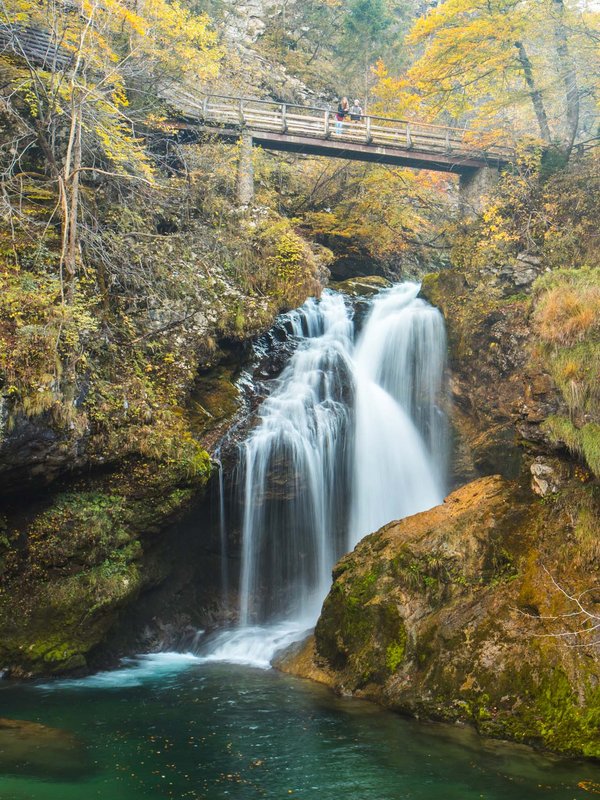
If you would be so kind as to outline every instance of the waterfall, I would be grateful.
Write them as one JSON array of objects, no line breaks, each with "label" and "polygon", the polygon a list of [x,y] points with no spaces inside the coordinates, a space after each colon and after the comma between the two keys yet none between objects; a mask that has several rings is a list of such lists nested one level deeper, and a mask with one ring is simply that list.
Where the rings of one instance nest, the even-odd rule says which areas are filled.
[{"label": "waterfall", "polygon": [[356,395],[354,443],[354,475],[349,545],[353,546],[364,536],[392,520],[402,518],[434,506],[443,498],[446,461],[446,428],[444,415],[437,405],[441,396],[446,354],[445,330],[440,312],[418,298],[419,284],[405,283],[376,300],[357,345],[354,359]]},{"label": "waterfall", "polygon": [[314,624],[330,583],[331,570],[337,559],[363,537],[388,522],[430,508],[443,500],[446,459],[446,420],[439,404],[443,394],[446,344],[441,313],[417,297],[420,284],[404,283],[380,294],[373,302],[359,338],[355,341],[351,309],[341,295],[326,290],[320,302],[313,299],[287,317],[287,328],[300,344],[259,411],[259,422],[242,446],[243,483],[242,568],[240,591],[240,627],[220,634],[212,644],[211,660],[245,661],[266,667],[275,650]]},{"label": "waterfall", "polygon": [[353,327],[343,297],[327,292],[319,303],[310,300],[292,320],[293,333],[304,336],[304,343],[292,357],[273,392],[260,408],[260,422],[243,446],[244,482],[244,512],[240,620],[242,625],[285,617],[313,617],[329,582],[332,563],[343,550],[343,531],[336,513],[343,507],[348,443],[350,439]]},{"label": "waterfall", "polygon": [[218,521],[220,552],[220,565],[221,599],[222,605],[224,609],[228,607],[229,593],[228,551],[227,531],[225,501],[225,490],[223,465],[220,457],[220,453],[218,450],[214,457],[218,471]]}]

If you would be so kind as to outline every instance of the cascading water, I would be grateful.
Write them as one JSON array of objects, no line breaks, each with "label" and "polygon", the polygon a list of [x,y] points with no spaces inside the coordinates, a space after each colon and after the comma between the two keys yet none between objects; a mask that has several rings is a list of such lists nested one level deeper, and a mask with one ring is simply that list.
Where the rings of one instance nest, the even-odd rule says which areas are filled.
[{"label": "cascading water", "polygon": [[341,295],[326,294],[320,303],[309,301],[295,322],[295,332],[307,331],[306,346],[296,352],[282,375],[277,388],[263,404],[260,413],[260,423],[244,445],[245,483],[240,621],[242,625],[282,617],[313,618],[319,601],[327,587],[333,560],[343,549],[343,530],[339,518],[347,485],[344,479],[347,471],[352,383],[352,323]]},{"label": "cascading water", "polygon": [[313,626],[330,583],[331,570],[336,560],[366,535],[390,521],[430,508],[443,500],[446,453],[446,422],[438,403],[442,395],[445,360],[445,334],[441,313],[418,298],[419,284],[404,283],[376,297],[356,345],[351,312],[342,296],[327,291],[320,301],[311,300],[288,317],[289,328],[302,342],[259,412],[260,422],[243,445],[243,537],[239,628],[221,633],[212,644],[211,660],[243,661],[267,667],[275,651]]},{"label": "cascading water", "polygon": [[357,345],[354,359],[356,395],[354,441],[354,474],[349,545],[354,546],[361,538],[390,521],[408,516],[438,504],[444,496],[444,480],[446,468],[446,419],[438,404],[442,394],[446,352],[445,328],[439,311],[418,298],[419,284],[405,283],[376,300]]},{"label": "cascading water", "polygon": [[227,535],[227,529],[225,505],[225,495],[224,474],[223,465],[220,459],[220,452],[216,452],[214,458],[218,472],[218,521],[220,552],[220,563],[221,601],[224,609],[228,606],[229,592],[228,550]]}]

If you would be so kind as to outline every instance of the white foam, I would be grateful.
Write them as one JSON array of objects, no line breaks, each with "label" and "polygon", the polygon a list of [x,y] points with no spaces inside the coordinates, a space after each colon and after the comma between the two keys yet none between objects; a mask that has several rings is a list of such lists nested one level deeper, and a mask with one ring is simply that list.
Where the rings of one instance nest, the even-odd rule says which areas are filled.
[{"label": "white foam", "polygon": [[211,650],[209,654],[199,659],[204,663],[221,662],[245,665],[261,669],[270,669],[276,653],[304,637],[314,626],[314,621],[288,621],[266,626],[250,626],[224,631],[217,635],[211,644]]},{"label": "white foam", "polygon": [[36,688],[45,690],[62,689],[118,689],[139,686],[151,681],[178,674],[191,666],[202,663],[202,659],[190,653],[167,652],[154,654],[144,654],[121,660],[122,668],[109,671],[102,671],[84,678],[76,679],[62,679],[37,685]]}]

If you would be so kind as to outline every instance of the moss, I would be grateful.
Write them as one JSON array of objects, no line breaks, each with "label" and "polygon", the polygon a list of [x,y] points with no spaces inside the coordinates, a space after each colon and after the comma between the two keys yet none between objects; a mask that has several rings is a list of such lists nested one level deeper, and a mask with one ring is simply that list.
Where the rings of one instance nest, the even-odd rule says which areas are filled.
[{"label": "moss", "polygon": [[512,715],[502,720],[504,734],[510,733],[512,737],[529,742],[536,741],[553,750],[564,753],[579,754],[596,758],[600,757],[600,687],[593,688],[589,685],[573,687],[563,669],[549,665],[538,682],[530,669],[523,669],[513,676],[516,684],[513,689],[523,700]]},{"label": "moss", "polygon": [[590,468],[598,478],[600,475],[600,424],[596,423],[588,423],[580,430],[581,442],[581,447],[585,458]]},{"label": "moss", "polygon": [[329,285],[332,288],[342,293],[355,297],[369,297],[378,293],[383,289],[390,288],[392,285],[390,281],[383,277],[375,275],[353,278],[342,281],[331,281]]},{"label": "moss", "polygon": [[358,688],[371,681],[381,679],[389,672],[389,659],[388,650],[406,642],[406,633],[396,605],[392,602],[383,602],[377,597],[378,581],[381,574],[381,568],[376,566],[372,570],[352,576],[352,581],[340,581],[334,584],[324,606],[327,610],[320,619],[317,628],[317,640],[319,652],[346,671],[348,684]]},{"label": "moss", "polygon": [[573,423],[569,418],[557,415],[550,415],[542,424],[542,428],[549,437],[551,441],[557,444],[563,444],[573,452],[581,456],[580,444],[578,432]]},{"label": "moss", "polygon": [[219,430],[219,426],[231,420],[240,407],[240,398],[239,391],[234,382],[234,370],[227,367],[218,367],[201,374],[198,379],[190,401],[190,416],[192,425],[198,436],[204,438],[212,431]]},{"label": "moss", "polygon": [[540,295],[545,291],[566,286],[575,287],[597,285],[600,283],[600,268],[582,267],[578,269],[554,269],[542,275],[536,279],[533,288],[536,295]]},{"label": "moss", "polygon": [[565,400],[572,413],[583,411],[597,414],[600,410],[600,387],[596,378],[600,372],[600,345],[594,341],[584,341],[571,346],[546,348],[543,360]]},{"label": "moss", "polygon": [[516,484],[494,477],[481,479],[453,493],[442,506],[390,525],[362,541],[334,572],[334,582],[315,630],[316,649],[332,672],[336,685],[359,691],[397,710],[433,719],[469,721],[487,735],[539,744],[556,751],[597,757],[600,752],[600,674],[597,655],[592,647],[565,647],[564,631],[576,631],[582,623],[558,585],[576,596],[588,597],[600,542],[597,535],[598,487],[594,481],[583,482],[575,474],[563,491],[548,501],[533,500]]},{"label": "moss", "polygon": [[433,305],[439,307],[442,305],[442,298],[440,292],[440,273],[427,273],[421,280],[421,287],[420,294]]},{"label": "moss", "polygon": [[578,429],[571,419],[557,415],[552,415],[545,420],[542,427],[552,442],[556,444],[563,444],[574,454],[585,459],[589,467],[596,476],[600,478],[600,424],[591,422]]},{"label": "moss", "polygon": [[577,519],[574,531],[577,544],[577,552],[576,561],[579,566],[596,568],[600,562],[600,532],[598,524],[600,517],[600,487],[592,485],[584,494],[582,499],[577,508]]},{"label": "moss", "polygon": [[404,659],[406,652],[407,636],[405,628],[403,624],[400,629],[401,631],[401,635],[399,639],[389,644],[386,650],[386,665],[390,673],[394,673],[400,665]]},{"label": "moss", "polygon": [[135,461],[105,476],[80,482],[78,489],[55,496],[47,508],[34,514],[19,536],[9,531],[7,564],[0,594],[0,657],[2,664],[16,672],[39,673],[61,671],[83,666],[88,653],[101,642],[117,619],[122,608],[133,600],[148,585],[164,579],[167,567],[163,562],[154,563],[150,541],[182,514],[203,484],[198,478],[187,478],[187,467],[177,464]]},{"label": "moss", "polygon": [[439,603],[448,595],[452,587],[464,587],[474,582],[464,575],[454,557],[446,555],[440,551],[421,553],[414,553],[407,547],[401,549],[400,553],[395,556],[390,563],[392,573],[398,582],[410,591],[424,593],[430,602]]},{"label": "moss", "polygon": [[600,476],[600,385],[597,378],[600,373],[600,269],[582,269],[557,270],[542,277],[535,284],[535,306],[533,319],[536,336],[535,359],[552,377],[568,409],[569,415],[553,415],[544,422],[543,427],[551,442],[564,444],[574,454],[584,459],[596,476]]}]

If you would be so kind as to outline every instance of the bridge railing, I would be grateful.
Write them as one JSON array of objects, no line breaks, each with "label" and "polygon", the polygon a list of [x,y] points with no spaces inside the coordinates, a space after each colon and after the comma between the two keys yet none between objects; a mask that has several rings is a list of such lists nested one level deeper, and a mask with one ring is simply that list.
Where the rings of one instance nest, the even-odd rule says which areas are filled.
[{"label": "bridge railing", "polygon": [[347,116],[343,122],[337,120],[335,111],[318,107],[218,95],[208,95],[198,98],[187,93],[177,92],[177,101],[186,113],[208,124],[235,127],[243,127],[266,132],[311,137],[352,143],[398,147],[404,149],[467,157],[471,156],[484,157],[494,161],[508,161],[513,155],[512,149],[491,139],[489,133],[400,119],[396,119],[364,114],[359,120],[353,121]]}]

